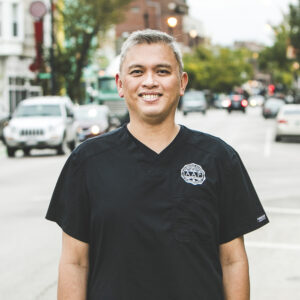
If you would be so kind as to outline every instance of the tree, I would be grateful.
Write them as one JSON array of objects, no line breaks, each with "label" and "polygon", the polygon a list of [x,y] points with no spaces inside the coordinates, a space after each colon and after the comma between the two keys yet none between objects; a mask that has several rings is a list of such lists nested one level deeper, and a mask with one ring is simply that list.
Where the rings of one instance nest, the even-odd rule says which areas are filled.
[{"label": "tree", "polygon": [[113,24],[115,24],[121,20],[122,14],[130,0],[65,0],[62,5],[57,5],[55,11],[55,28],[56,32],[55,39],[54,58],[55,79],[57,87],[56,92],[62,91],[65,88],[71,99],[77,102],[81,102],[83,98],[82,95],[83,90],[81,80],[83,73],[83,69],[89,62],[94,52],[99,45],[99,37]]},{"label": "tree", "polygon": [[240,49],[234,50],[227,48],[217,47],[210,49],[199,45],[192,54],[186,54],[184,57],[185,70],[189,73],[189,88],[202,89],[208,89],[214,92],[230,92],[235,86],[239,86],[252,76],[253,72],[253,68],[249,62],[249,58],[251,57],[251,52],[246,49]]},{"label": "tree", "polygon": [[290,87],[292,83],[293,79],[293,75],[291,69],[291,61],[287,57],[287,47],[289,43],[289,28],[286,16],[283,21],[280,25],[272,27],[274,32],[274,43],[272,46],[264,48],[260,53],[258,61],[261,70],[271,74],[273,83],[277,84],[281,84],[285,87]]},{"label": "tree", "polygon": [[290,44],[295,48],[298,61],[300,61],[300,0],[298,0],[298,4],[292,5],[291,3],[289,7],[288,21],[290,29],[290,35],[289,33],[290,40]]}]

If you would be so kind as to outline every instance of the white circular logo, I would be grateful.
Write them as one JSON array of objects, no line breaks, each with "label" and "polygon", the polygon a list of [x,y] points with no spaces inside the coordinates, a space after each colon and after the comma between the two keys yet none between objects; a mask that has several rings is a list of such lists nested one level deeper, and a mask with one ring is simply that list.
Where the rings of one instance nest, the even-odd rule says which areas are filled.
[{"label": "white circular logo", "polygon": [[205,172],[200,165],[194,164],[196,163],[192,163],[184,166],[181,170],[181,176],[184,180],[186,182],[195,185],[200,185],[204,182],[206,178],[205,176]]}]

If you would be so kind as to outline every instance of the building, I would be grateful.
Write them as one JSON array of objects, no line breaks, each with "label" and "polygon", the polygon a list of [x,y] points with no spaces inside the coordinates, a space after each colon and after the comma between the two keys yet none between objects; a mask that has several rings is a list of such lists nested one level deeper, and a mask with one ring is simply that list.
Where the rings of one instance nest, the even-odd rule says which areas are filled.
[{"label": "building", "polygon": [[29,13],[29,6],[33,0],[0,0],[0,109],[10,113],[13,112],[17,104],[22,100],[30,96],[42,94],[41,87],[33,84],[36,75],[28,68],[32,64],[35,57],[35,45],[33,19]]},{"label": "building", "polygon": [[116,25],[117,52],[119,52],[121,44],[128,36],[132,32],[136,30],[142,30],[148,28],[164,31],[174,36],[180,44],[187,44],[188,42],[187,32],[184,31],[184,17],[188,15],[188,6],[185,0],[135,0],[130,3],[126,12],[124,21]]}]

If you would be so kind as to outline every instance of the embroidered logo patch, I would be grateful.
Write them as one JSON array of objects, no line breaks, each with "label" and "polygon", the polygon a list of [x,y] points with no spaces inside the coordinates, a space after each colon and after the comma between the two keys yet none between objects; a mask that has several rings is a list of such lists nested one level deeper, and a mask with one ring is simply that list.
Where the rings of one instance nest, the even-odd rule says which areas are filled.
[{"label": "embroidered logo patch", "polygon": [[205,176],[205,172],[200,165],[194,164],[196,163],[192,163],[184,166],[181,170],[181,176],[184,180],[186,182],[195,185],[200,185],[204,182],[206,178]]}]

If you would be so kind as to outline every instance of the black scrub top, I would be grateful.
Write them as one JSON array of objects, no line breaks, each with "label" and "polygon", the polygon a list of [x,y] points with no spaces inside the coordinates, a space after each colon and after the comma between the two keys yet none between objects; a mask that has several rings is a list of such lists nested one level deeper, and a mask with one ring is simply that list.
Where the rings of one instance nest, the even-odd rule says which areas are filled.
[{"label": "black scrub top", "polygon": [[115,131],[89,140],[77,147],[69,157],[60,175],[53,194],[46,218],[56,222],[66,233],[79,240],[89,244],[89,257],[90,263],[87,300],[223,300],[222,273],[219,257],[219,246],[268,223],[268,219],[259,200],[249,177],[237,153],[228,145],[218,138],[181,126],[178,136],[159,155],[133,137],[125,125]]}]

